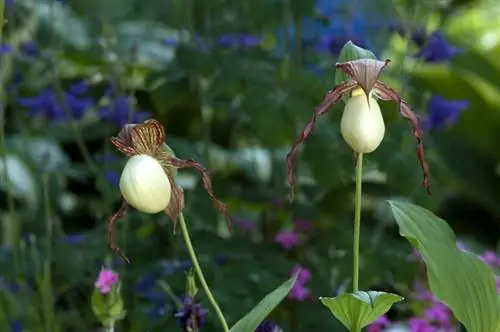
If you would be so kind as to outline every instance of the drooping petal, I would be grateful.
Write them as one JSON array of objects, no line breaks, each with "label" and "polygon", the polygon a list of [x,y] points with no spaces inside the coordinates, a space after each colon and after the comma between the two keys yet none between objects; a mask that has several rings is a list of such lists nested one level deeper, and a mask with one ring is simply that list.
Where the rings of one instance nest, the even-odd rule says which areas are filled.
[{"label": "drooping petal", "polygon": [[110,248],[129,264],[130,262],[126,256],[123,251],[119,246],[115,244],[114,237],[114,233],[116,225],[124,216],[128,208],[128,204],[124,199],[118,211],[108,220],[107,229],[108,237],[108,241]]},{"label": "drooping petal", "polygon": [[177,185],[174,178],[171,173],[167,171],[166,173],[169,179],[172,186],[171,192],[171,199],[169,204],[165,210],[165,212],[170,219],[172,220],[174,232],[175,233],[177,218],[182,212],[184,208],[184,192],[182,188]]},{"label": "drooping petal", "polygon": [[209,196],[216,206],[218,210],[224,214],[228,227],[231,231],[232,225],[231,218],[229,217],[229,213],[225,204],[218,200],[213,192],[211,178],[207,170],[200,164],[193,160],[188,159],[188,160],[179,159],[171,156],[168,161],[170,165],[174,167],[179,169],[186,168],[190,168],[194,169],[200,173],[202,179],[203,185]]},{"label": "drooping petal", "polygon": [[288,182],[291,188],[290,200],[293,201],[295,192],[296,180],[295,171],[294,173],[296,154],[297,154],[299,145],[306,140],[313,130],[318,117],[326,113],[330,107],[336,103],[342,96],[350,92],[358,86],[358,83],[352,80],[342,82],[327,93],[319,106],[314,109],[312,117],[309,121],[304,129],[297,138],[286,158],[287,164]]},{"label": "drooping petal", "polygon": [[419,121],[415,113],[411,109],[407,102],[403,100],[401,96],[396,91],[379,81],[377,81],[375,85],[376,93],[382,100],[392,100],[397,102],[399,106],[399,111],[401,115],[409,121],[412,127],[413,134],[417,142],[417,150],[416,148],[417,155],[423,174],[423,180],[422,185],[430,196],[431,194],[430,175],[428,163],[426,162],[423,143],[424,134]]},{"label": "drooping petal", "polygon": [[130,157],[135,155],[139,153],[132,147],[132,142],[130,133],[132,128],[138,124],[126,124],[121,130],[117,136],[110,139],[111,143],[115,146],[116,149],[124,154],[129,157]]},{"label": "drooping petal", "polygon": [[154,119],[150,119],[141,124],[136,125],[130,129],[130,136],[132,145],[136,151],[142,154],[147,154],[153,157],[163,145],[165,138],[165,132],[163,127],[158,121]]},{"label": "drooping petal", "polygon": [[359,85],[364,91],[367,97],[367,99],[371,91],[375,85],[382,71],[390,62],[390,60],[381,61],[373,59],[365,58],[336,64],[336,68],[339,69],[359,84]]}]

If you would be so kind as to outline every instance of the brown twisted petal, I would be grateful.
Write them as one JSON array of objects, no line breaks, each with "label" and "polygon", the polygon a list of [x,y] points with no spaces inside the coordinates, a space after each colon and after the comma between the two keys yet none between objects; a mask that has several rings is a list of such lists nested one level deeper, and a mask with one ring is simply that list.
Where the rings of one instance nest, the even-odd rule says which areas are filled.
[{"label": "brown twisted petal", "polygon": [[314,109],[312,117],[307,124],[304,130],[300,133],[286,157],[288,182],[291,188],[290,199],[292,202],[295,195],[296,177],[294,172],[296,155],[300,144],[305,141],[314,129],[318,117],[328,112],[329,108],[333,105],[344,95],[349,93],[357,87],[358,87],[358,83],[352,80],[348,80],[340,83],[331,90],[325,95],[321,104]]},{"label": "brown twisted petal", "polygon": [[130,134],[130,130],[134,125],[129,124],[124,126],[120,132],[117,137],[112,137],[110,140],[117,150],[130,157],[137,154],[137,151],[132,147],[131,143]]},{"label": "brown twisted petal", "polygon": [[140,154],[146,154],[152,156],[156,154],[163,145],[165,137],[165,132],[163,127],[157,120],[151,119],[144,122],[144,123],[133,126],[130,130],[130,134],[131,146]]},{"label": "brown twisted petal", "polygon": [[177,219],[180,214],[183,210],[184,206],[184,193],[182,188],[177,185],[173,177],[170,172],[166,171],[167,176],[171,184],[172,189],[171,190],[171,199],[169,204],[165,210],[165,212],[170,219],[172,220],[174,232],[175,233]]},{"label": "brown twisted petal", "polygon": [[359,59],[355,60],[336,64],[336,68],[340,70],[358,83],[365,93],[367,97],[369,104],[369,94],[374,87],[382,71],[390,62],[390,60],[383,61],[372,59]]},{"label": "brown twisted petal", "polygon": [[123,200],[119,209],[108,221],[107,228],[108,241],[110,248],[122,258],[126,262],[130,264],[129,260],[126,256],[121,248],[115,244],[114,237],[114,233],[116,225],[125,214],[128,208],[127,201]]},{"label": "brown twisted petal", "polygon": [[413,134],[417,142],[417,157],[423,173],[423,180],[422,184],[429,195],[431,195],[430,174],[428,163],[426,161],[423,144],[424,135],[420,125],[420,123],[415,113],[411,109],[407,102],[403,100],[397,92],[380,81],[377,81],[375,85],[376,93],[381,100],[393,100],[397,102],[399,106],[399,111],[402,116],[409,121],[412,127]]},{"label": "brown twisted petal", "polygon": [[200,164],[190,159],[186,160],[180,159],[173,157],[169,157],[168,163],[172,166],[179,169],[186,168],[192,168],[199,172],[201,176],[204,188],[209,196],[216,206],[218,210],[224,214],[227,224],[229,230],[233,229],[232,228],[232,224],[230,216],[229,218],[229,213],[225,204],[218,200],[213,192],[211,179],[209,174],[207,170]]}]

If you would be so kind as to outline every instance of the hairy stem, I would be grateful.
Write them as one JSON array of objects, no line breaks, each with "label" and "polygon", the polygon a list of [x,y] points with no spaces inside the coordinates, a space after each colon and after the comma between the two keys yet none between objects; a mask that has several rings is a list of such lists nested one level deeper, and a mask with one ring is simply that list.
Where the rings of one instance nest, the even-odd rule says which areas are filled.
[{"label": "hairy stem", "polygon": [[192,244],[183,213],[181,213],[178,219],[183,237],[196,273],[205,292],[211,304],[223,327],[224,332],[228,332],[229,328],[227,323],[222,312],[213,295],[205,279],[201,268]]},{"label": "hairy stem", "polygon": [[354,226],[353,249],[353,292],[358,291],[359,287],[359,253],[360,231],[361,214],[362,184],[362,173],[363,153],[358,153],[356,160],[356,178],[355,201],[355,209]]}]

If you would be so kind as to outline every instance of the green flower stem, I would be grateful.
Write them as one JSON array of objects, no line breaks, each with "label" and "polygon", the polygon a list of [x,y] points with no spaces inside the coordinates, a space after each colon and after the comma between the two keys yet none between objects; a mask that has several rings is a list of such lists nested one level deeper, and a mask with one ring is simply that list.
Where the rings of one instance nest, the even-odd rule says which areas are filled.
[{"label": "green flower stem", "polygon": [[355,208],[354,227],[353,250],[353,292],[358,291],[359,287],[359,251],[360,233],[361,211],[362,187],[362,172],[363,154],[359,152],[356,157],[356,178],[355,201]]},{"label": "green flower stem", "polygon": [[222,312],[215,299],[205,279],[201,268],[192,244],[190,237],[184,217],[182,213],[181,213],[178,219],[183,237],[186,245],[196,273],[205,292],[223,327],[224,332],[228,332],[229,328],[227,323]]}]

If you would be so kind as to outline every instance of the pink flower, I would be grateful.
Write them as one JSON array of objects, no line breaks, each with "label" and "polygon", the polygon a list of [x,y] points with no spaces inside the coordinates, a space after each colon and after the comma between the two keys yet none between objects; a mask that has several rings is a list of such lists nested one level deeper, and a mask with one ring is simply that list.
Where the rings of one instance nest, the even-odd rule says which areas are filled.
[{"label": "pink flower", "polygon": [[486,250],[481,257],[481,258],[486,264],[494,266],[495,265],[499,265],[500,261],[499,257],[496,254],[496,253],[490,250]]},{"label": "pink flower", "polygon": [[116,283],[118,282],[118,274],[113,271],[114,270],[102,268],[94,285],[102,294],[108,294]]},{"label": "pink flower", "polygon": [[296,282],[293,287],[288,296],[291,299],[299,301],[303,301],[309,297],[310,291],[310,290],[298,282]]},{"label": "pink flower", "polygon": [[408,322],[411,332],[434,332],[437,330],[429,324],[426,320],[419,318],[410,318]]},{"label": "pink flower", "polygon": [[283,248],[287,249],[291,249],[299,244],[299,234],[293,231],[289,230],[283,230],[279,232],[278,232],[275,238],[275,241],[280,244]]},{"label": "pink flower", "polygon": [[427,320],[438,324],[443,327],[448,327],[451,325],[450,320],[451,313],[449,308],[445,305],[441,303],[436,303],[431,307],[425,310],[424,315],[424,316]]},{"label": "pink flower", "polygon": [[306,268],[300,265],[295,265],[293,269],[291,274],[294,275],[298,273],[299,273],[297,279],[296,283],[303,285],[310,281],[311,277],[311,271]]},{"label": "pink flower", "polygon": [[381,332],[384,328],[388,327],[391,323],[391,322],[386,315],[385,315],[378,317],[373,323],[368,326],[367,331],[368,332]]}]

